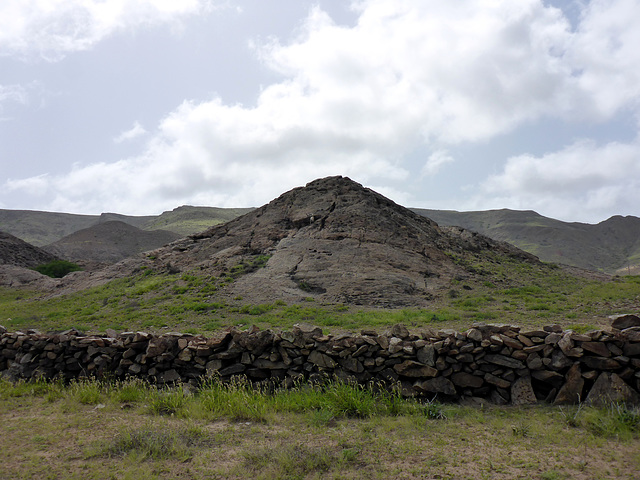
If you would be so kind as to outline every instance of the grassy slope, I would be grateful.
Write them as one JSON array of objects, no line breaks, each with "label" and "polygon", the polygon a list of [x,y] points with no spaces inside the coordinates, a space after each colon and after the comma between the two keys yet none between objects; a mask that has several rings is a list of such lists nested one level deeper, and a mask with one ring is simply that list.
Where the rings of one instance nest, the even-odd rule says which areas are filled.
[{"label": "grassy slope", "polygon": [[[130,478],[135,480],[181,478],[383,478],[504,479],[521,478],[552,479],[635,478],[640,467],[640,414],[636,411],[602,410],[574,407],[489,408],[475,409],[458,406],[420,405],[338,386],[322,392],[305,389],[269,394],[246,390],[240,385],[223,390],[212,383],[193,395],[182,390],[158,391],[135,381],[115,386],[89,382],[64,387],[57,384],[10,384],[0,381],[0,446],[5,458],[0,478],[23,479],[58,478],[73,479]],[[235,281],[234,271],[220,278],[205,278],[194,272],[171,276],[146,270],[134,278],[116,280],[105,286],[70,295],[46,299],[28,290],[0,289],[0,323],[12,329],[35,327],[45,331],[75,327],[85,331],[126,330],[186,331],[208,333],[230,325],[258,324],[263,327],[287,327],[301,321],[319,324],[328,331],[355,330],[364,327],[382,328],[401,321],[416,330],[423,328],[465,328],[479,320],[537,326],[556,322],[583,332],[599,325],[603,315],[636,310],[640,302],[640,277],[628,277],[605,283],[566,276],[559,268],[503,263],[470,265],[478,271],[486,271],[486,281],[478,287],[455,281],[446,297],[428,309],[368,310],[338,305],[319,305],[310,299],[299,305],[274,304],[252,305],[242,299],[221,301],[224,284]]]},{"label": "grassy slope", "polygon": [[300,479],[307,478],[351,479],[416,478],[467,479],[558,479],[635,478],[640,468],[640,412],[618,408],[602,409],[573,407],[477,408],[420,404],[391,395],[374,395],[363,389],[332,383],[324,389],[304,387],[270,394],[249,390],[240,385],[224,387],[212,382],[194,394],[178,389],[161,392],[134,381],[115,385],[85,382],[64,387],[58,384],[9,384],[0,380],[0,448],[3,452],[3,466],[0,478],[23,479],[145,479],[212,478]]},{"label": "grassy slope", "polygon": [[226,208],[204,207],[182,206],[170,211],[164,212],[159,216],[151,219],[142,227],[147,230],[160,229],[169,230],[186,236],[187,235],[200,232],[205,230],[211,226],[225,222],[251,211],[253,209],[247,208]]},{"label": "grassy slope", "polygon": [[559,323],[565,326],[573,324],[595,327],[606,323],[606,316],[610,314],[636,312],[640,301],[640,277],[621,277],[609,282],[592,281],[567,275],[562,269],[512,262],[473,264],[468,259],[469,267],[485,273],[484,282],[453,281],[449,290],[428,309],[380,310],[341,305],[321,305],[311,297],[300,304],[288,305],[281,301],[257,305],[243,298],[230,298],[224,295],[225,286],[243,274],[241,269],[234,269],[219,278],[202,276],[198,271],[172,275],[154,272],[148,269],[134,277],[115,280],[106,285],[65,296],[46,297],[28,290],[0,289],[0,323],[11,329],[35,328],[43,331],[60,330],[75,327],[83,331],[103,332],[108,328],[119,330],[185,331],[191,333],[209,333],[231,325],[256,324],[263,327],[287,328],[300,321],[318,324],[329,330],[356,330],[363,327],[381,328],[400,322],[416,328],[466,328],[478,321],[532,325]]}]

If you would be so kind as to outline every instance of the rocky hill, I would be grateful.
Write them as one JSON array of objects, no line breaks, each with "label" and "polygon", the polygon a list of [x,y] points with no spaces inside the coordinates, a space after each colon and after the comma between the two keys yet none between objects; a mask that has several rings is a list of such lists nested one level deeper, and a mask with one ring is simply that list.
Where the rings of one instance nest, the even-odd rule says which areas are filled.
[{"label": "rocky hill", "polygon": [[640,265],[640,218],[632,216],[615,216],[595,225],[580,223],[569,223],[545,217],[533,211],[515,211],[507,209],[471,212],[463,212],[440,210],[413,209],[418,213],[432,219],[441,225],[457,225],[512,244],[537,256],[543,261],[565,264],[590,270],[622,274],[633,273]]},{"label": "rocky hill", "polygon": [[55,255],[32,245],[10,234],[4,232],[0,232],[0,264],[17,266],[27,268],[32,268],[37,266],[58,259]]},{"label": "rocky hill", "polygon": [[75,232],[43,248],[47,252],[60,258],[85,265],[91,265],[95,263],[104,263],[108,264],[115,263],[125,258],[145,251],[154,249],[178,239],[180,235],[173,232],[162,230],[145,231],[121,221],[106,221]]},{"label": "rocky hill", "polygon": [[289,191],[266,205],[228,222],[183,239],[148,254],[153,260],[153,268],[169,271],[196,271],[213,279],[231,275],[238,278],[225,288],[227,295],[244,297],[253,303],[281,298],[292,302],[309,296],[321,302],[384,306],[425,305],[449,288],[453,280],[473,282],[480,281],[481,273],[470,265],[495,262],[508,257],[511,261],[539,264],[537,258],[505,243],[496,241],[460,228],[440,228],[436,223],[405,208],[347,178],[329,177]]}]

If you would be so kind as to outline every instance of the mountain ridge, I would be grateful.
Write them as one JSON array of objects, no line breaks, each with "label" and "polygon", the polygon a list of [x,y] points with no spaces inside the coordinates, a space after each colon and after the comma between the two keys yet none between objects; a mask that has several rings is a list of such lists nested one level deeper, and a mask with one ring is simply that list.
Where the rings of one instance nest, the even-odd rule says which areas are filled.
[{"label": "mountain ridge", "polygon": [[[434,220],[440,226],[459,226],[482,234],[494,239],[510,243],[537,256],[543,261],[562,264],[610,274],[640,274],[640,218],[632,216],[614,216],[597,224],[574,222],[565,222],[543,216],[531,210],[522,211],[506,209],[464,212],[413,208],[411,210]],[[119,220],[145,230],[164,229],[186,236],[203,231],[211,226],[220,224],[253,210],[252,208],[230,209],[211,207],[180,206],[156,216],[139,217],[108,213],[93,216],[20,210],[0,210],[0,231],[5,231],[34,245],[42,247],[74,232],[110,220]]]}]

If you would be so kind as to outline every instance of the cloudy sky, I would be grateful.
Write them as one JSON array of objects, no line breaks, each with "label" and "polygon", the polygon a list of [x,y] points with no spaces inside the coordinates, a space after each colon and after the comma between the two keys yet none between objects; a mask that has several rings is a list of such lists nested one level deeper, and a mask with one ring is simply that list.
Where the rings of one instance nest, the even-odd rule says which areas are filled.
[{"label": "cloudy sky", "polygon": [[530,209],[560,220],[596,223],[614,215],[640,215],[640,0],[59,0],[1,0],[0,5],[0,208],[89,213],[157,214],[184,204],[227,207],[260,206],[287,190],[323,176],[346,175],[406,206],[455,210]]}]

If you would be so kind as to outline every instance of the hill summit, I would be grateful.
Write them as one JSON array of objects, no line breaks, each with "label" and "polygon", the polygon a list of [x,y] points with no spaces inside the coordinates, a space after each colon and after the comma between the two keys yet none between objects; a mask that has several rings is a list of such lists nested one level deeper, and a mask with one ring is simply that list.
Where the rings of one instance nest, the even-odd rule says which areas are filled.
[{"label": "hill summit", "polygon": [[448,290],[454,281],[475,282],[483,273],[473,265],[499,263],[502,259],[539,264],[537,258],[509,245],[460,228],[441,228],[436,223],[345,177],[338,176],[320,179],[285,193],[268,204],[224,224],[212,227],[199,234],[190,236],[147,254],[156,269],[165,268],[171,271],[192,271],[218,278],[227,275],[234,275],[235,280],[225,287],[225,294],[254,302],[280,300],[294,301],[309,297],[322,302],[392,307],[429,304],[432,299]]}]

